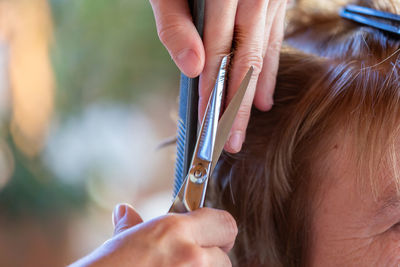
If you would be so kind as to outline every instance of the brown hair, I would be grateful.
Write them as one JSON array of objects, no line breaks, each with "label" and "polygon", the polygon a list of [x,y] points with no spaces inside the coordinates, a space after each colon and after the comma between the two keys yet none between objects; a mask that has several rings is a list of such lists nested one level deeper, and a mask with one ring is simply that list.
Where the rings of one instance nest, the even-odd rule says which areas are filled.
[{"label": "brown hair", "polygon": [[[329,150],[335,149],[334,136],[351,137],[353,141],[354,159],[360,171],[360,177],[370,177],[361,181],[374,183],[372,172],[384,161],[382,155],[390,155],[393,170],[397,170],[394,144],[400,129],[400,72],[399,61],[400,39],[375,29],[358,25],[338,17],[337,13],[309,13],[298,8],[291,13],[286,38],[287,47],[282,49],[273,109],[265,113],[253,109],[244,146],[239,154],[224,153],[214,173],[212,187],[215,194],[210,199],[214,207],[229,210],[238,222],[239,233],[233,252],[233,263],[238,266],[306,266],[312,238],[311,224],[312,212],[317,193],[324,177],[315,178],[315,162],[323,160]],[[393,13],[392,1],[378,1],[388,3],[387,8],[379,8]],[[375,7],[371,1],[361,1],[364,5]]]}]

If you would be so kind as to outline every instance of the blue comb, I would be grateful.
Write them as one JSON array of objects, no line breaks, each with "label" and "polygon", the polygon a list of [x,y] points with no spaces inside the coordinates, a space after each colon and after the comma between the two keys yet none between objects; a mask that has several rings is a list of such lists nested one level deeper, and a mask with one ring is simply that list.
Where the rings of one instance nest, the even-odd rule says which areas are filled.
[{"label": "blue comb", "polygon": [[[175,169],[175,176],[173,196],[175,198],[187,174],[194,150],[197,138],[198,118],[198,77],[192,79],[181,73],[179,103],[179,114],[177,136],[177,151]],[[202,37],[204,22],[204,14],[205,0],[189,0],[189,5],[195,26],[201,37]]]},{"label": "blue comb", "polygon": [[348,5],[340,10],[339,15],[344,18],[351,20],[355,22],[375,28],[387,32],[400,36],[400,15],[395,14],[361,6],[355,5]]}]

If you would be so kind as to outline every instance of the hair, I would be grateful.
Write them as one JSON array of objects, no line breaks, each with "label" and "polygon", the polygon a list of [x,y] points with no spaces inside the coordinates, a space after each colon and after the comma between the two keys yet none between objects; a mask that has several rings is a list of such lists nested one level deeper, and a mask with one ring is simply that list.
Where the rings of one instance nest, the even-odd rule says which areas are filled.
[{"label": "hair", "polygon": [[[211,187],[214,194],[209,198],[213,207],[227,209],[237,220],[239,231],[232,257],[233,263],[238,266],[307,266],[312,238],[311,222],[314,204],[325,177],[317,175],[316,162],[323,162],[329,151],[336,149],[340,145],[337,140],[351,139],[352,158],[358,170],[360,182],[375,188],[373,172],[388,160],[397,180],[395,143],[400,131],[400,72],[399,61],[400,39],[382,31],[351,22],[339,17],[336,11],[305,11],[300,5],[290,11],[284,47],[281,54],[273,107],[269,112],[252,111],[245,141],[241,152],[237,154],[223,153],[213,175]],[[359,4],[395,13],[400,7],[393,1],[359,1]],[[334,162],[324,162],[326,168]]]}]

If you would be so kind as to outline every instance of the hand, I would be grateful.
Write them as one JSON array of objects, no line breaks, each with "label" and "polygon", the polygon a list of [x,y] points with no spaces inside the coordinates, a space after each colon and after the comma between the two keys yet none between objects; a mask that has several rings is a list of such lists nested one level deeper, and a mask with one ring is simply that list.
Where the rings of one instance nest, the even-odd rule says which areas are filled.
[{"label": "hand", "polygon": [[160,39],[181,71],[191,78],[200,75],[199,104],[199,119],[203,116],[210,93],[213,88],[220,62],[223,56],[230,53],[233,42],[233,60],[228,83],[227,104],[231,100],[250,66],[254,66],[254,72],[249,87],[232,128],[228,142],[225,146],[225,150],[232,153],[240,151],[244,139],[253,101],[258,109],[266,111],[273,106],[273,94],[279,61],[279,56],[284,30],[284,22],[287,0],[206,0],[204,33],[203,43],[192,22],[187,0],[150,0],[154,13]]},{"label": "hand", "polygon": [[164,267],[187,266],[232,266],[227,254],[233,246],[237,233],[236,223],[231,215],[224,211],[207,208],[203,208],[187,214],[169,214],[144,223],[135,210],[127,204],[120,204],[115,209],[113,219],[115,227],[114,236],[91,254],[70,266],[71,267],[104,267],[113,266],[118,267],[133,266]]}]

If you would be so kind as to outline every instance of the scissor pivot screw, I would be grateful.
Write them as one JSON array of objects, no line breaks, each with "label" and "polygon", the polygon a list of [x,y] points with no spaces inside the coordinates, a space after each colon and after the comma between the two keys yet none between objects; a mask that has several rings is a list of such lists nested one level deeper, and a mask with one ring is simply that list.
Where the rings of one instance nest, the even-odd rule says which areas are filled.
[{"label": "scissor pivot screw", "polygon": [[195,178],[201,178],[202,176],[202,172],[200,170],[196,170],[194,173]]},{"label": "scissor pivot screw", "polygon": [[200,165],[195,166],[195,168],[193,168],[190,174],[190,180],[195,183],[198,184],[202,184],[205,180],[207,176],[207,171],[203,165],[199,164]]}]

